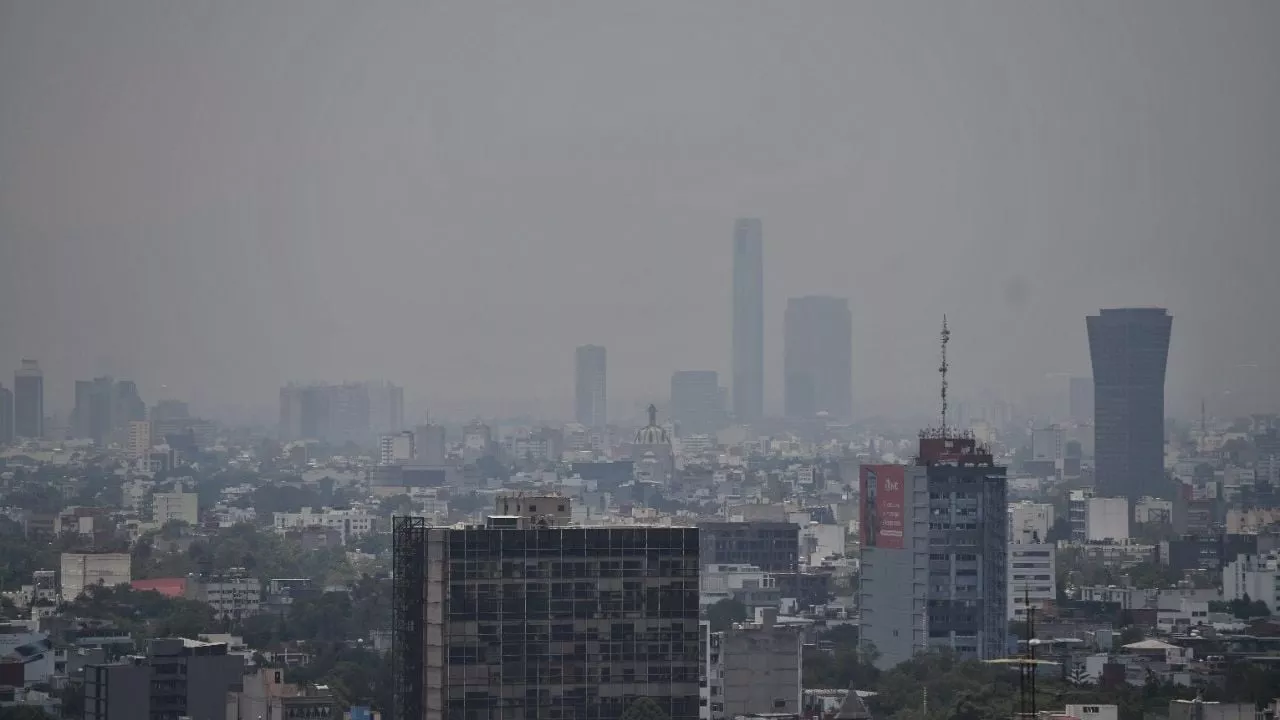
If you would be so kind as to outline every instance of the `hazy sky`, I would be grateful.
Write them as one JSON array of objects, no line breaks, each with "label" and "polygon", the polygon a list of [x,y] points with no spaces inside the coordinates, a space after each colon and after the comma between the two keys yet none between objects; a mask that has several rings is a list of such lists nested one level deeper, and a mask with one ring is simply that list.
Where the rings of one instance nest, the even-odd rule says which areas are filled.
[{"label": "hazy sky", "polygon": [[275,408],[277,386],[289,379],[390,378],[439,411],[530,409],[563,416],[571,410],[573,346],[591,342],[608,346],[611,411],[666,394],[672,369],[729,369],[730,235],[736,215],[761,216],[765,228],[767,407],[780,410],[782,314],[788,295],[847,295],[853,312],[856,411],[903,414],[933,406],[937,329],[943,311],[951,316],[956,393],[1018,395],[1066,383],[1045,373],[1089,374],[1084,316],[1103,305],[1166,305],[1175,317],[1168,384],[1171,411],[1188,411],[1204,395],[1228,412],[1280,405],[1280,138],[1280,3],[1270,0],[865,2],[629,1],[79,1],[0,0],[0,382],[28,355],[45,365],[50,407],[69,408],[73,380],[104,370],[135,377],[149,401],[166,391],[204,408]]}]

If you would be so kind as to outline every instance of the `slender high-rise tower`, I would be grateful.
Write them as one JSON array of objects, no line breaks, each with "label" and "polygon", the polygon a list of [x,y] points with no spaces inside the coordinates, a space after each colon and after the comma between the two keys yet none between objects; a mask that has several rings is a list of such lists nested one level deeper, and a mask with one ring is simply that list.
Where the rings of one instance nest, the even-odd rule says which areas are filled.
[{"label": "slender high-rise tower", "polygon": [[1093,372],[1095,431],[1095,485],[1103,496],[1128,497],[1132,503],[1144,496],[1165,497],[1170,494],[1164,471],[1164,386],[1172,318],[1163,308],[1102,309],[1100,314],[1086,318]]},{"label": "slender high-rise tower", "polygon": [[823,296],[789,298],[784,320],[784,406],[787,417],[810,419],[820,412],[828,412],[832,418],[847,420],[852,416],[852,349],[851,316],[847,299]]},{"label": "slender high-rise tower", "polygon": [[32,439],[43,438],[44,404],[43,389],[43,374],[36,360],[22,359],[20,368],[15,372],[14,383],[14,432],[17,437]]},{"label": "slender high-rise tower", "polygon": [[603,346],[585,345],[577,348],[575,358],[575,420],[587,428],[603,428],[607,422],[606,391],[606,369],[607,361],[606,350]]},{"label": "slender high-rise tower", "polygon": [[759,420],[763,414],[764,307],[762,225],[759,219],[742,218],[737,220],[734,227],[733,252],[732,400],[734,413],[738,422],[747,423]]}]

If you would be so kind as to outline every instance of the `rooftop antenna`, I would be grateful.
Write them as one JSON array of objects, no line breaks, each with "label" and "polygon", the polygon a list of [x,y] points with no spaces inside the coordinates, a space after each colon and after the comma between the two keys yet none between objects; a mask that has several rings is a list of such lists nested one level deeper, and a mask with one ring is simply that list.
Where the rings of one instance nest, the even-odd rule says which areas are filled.
[{"label": "rooftop antenna", "polygon": [[948,385],[947,376],[949,368],[947,357],[947,347],[950,336],[946,315],[944,314],[942,329],[940,334],[941,348],[941,363],[939,369],[941,377],[941,430],[944,437],[946,436],[947,424],[947,399]]}]

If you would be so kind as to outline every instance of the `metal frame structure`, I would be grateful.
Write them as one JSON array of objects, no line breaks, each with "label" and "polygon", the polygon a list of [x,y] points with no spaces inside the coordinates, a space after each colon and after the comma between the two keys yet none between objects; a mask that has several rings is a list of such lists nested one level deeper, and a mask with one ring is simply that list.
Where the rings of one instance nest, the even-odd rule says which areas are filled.
[{"label": "metal frame structure", "polygon": [[394,720],[421,719],[425,713],[422,704],[425,667],[425,649],[423,621],[426,603],[427,533],[430,526],[428,519],[413,517],[394,517],[393,522],[393,602],[392,619],[394,690]]}]

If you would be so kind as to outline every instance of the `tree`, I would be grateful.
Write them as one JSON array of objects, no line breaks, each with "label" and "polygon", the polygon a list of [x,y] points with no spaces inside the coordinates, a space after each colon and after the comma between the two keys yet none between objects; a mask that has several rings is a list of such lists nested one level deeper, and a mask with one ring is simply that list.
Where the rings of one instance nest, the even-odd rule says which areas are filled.
[{"label": "tree", "polygon": [[730,598],[725,598],[708,607],[706,611],[711,632],[720,632],[731,628],[734,623],[743,622],[748,619],[748,610],[744,604],[737,600]]},{"label": "tree", "polygon": [[640,697],[630,704],[620,716],[620,720],[669,720],[669,715],[650,697]]}]

